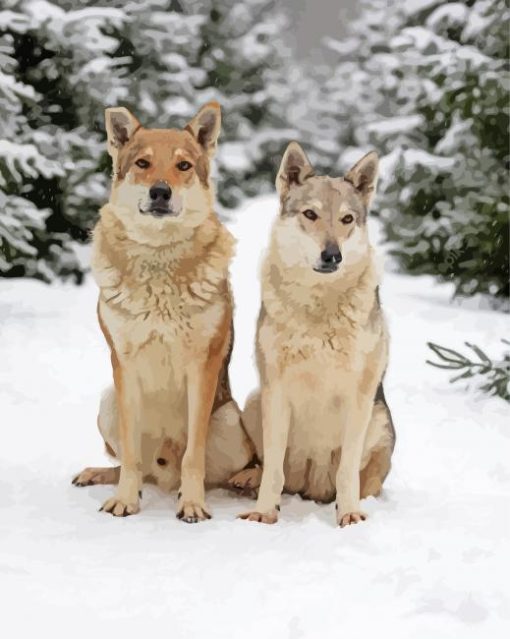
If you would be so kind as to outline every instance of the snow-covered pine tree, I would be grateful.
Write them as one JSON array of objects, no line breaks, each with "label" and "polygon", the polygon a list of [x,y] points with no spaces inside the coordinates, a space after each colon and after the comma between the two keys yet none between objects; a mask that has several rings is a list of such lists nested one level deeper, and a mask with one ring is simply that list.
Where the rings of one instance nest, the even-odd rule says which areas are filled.
[{"label": "snow-covered pine tree", "polygon": [[[402,12],[402,1],[390,3],[385,0],[361,0],[357,18],[351,22],[347,31],[347,35],[340,40],[328,37],[325,41],[325,46],[338,56],[337,62],[321,84],[320,109],[329,115],[331,121],[328,127],[335,139],[338,152],[334,158],[333,171],[340,172],[348,169],[358,158],[366,143],[366,126],[373,121],[390,115],[393,107],[392,100],[396,85],[394,71],[398,66],[398,60],[390,51],[387,43],[399,29],[404,19]],[[380,154],[388,153],[382,140],[377,140],[377,148]]]},{"label": "snow-covered pine tree", "polygon": [[346,135],[343,122],[339,116],[336,99],[328,89],[328,80],[331,75],[331,68],[326,64],[309,63],[305,60],[288,71],[292,93],[289,103],[287,118],[288,122],[295,126],[297,130],[294,136],[304,147],[309,158],[317,174],[325,174],[334,175],[342,148],[339,143]]},{"label": "snow-covered pine tree", "polygon": [[39,205],[32,197],[31,184],[60,177],[63,173],[61,166],[47,156],[34,139],[34,132],[25,113],[39,101],[40,97],[33,87],[17,80],[16,39],[9,30],[23,31],[27,25],[27,18],[8,11],[1,11],[0,16],[0,232],[0,275],[29,276],[48,278],[48,268],[40,258],[41,253],[48,252],[49,261],[64,264],[61,241],[57,238],[48,239],[45,233],[45,225],[51,210],[43,205]]},{"label": "snow-covered pine tree", "polygon": [[[118,24],[125,18],[121,11],[107,9],[83,9],[67,12],[55,3],[38,0],[6,0],[0,13],[0,30],[6,63],[2,65],[4,90],[0,107],[2,114],[10,113],[6,124],[2,123],[0,163],[4,184],[4,200],[1,213],[2,226],[12,226],[15,219],[16,235],[3,233],[1,274],[5,276],[30,276],[49,281],[57,275],[81,280],[83,269],[73,249],[73,243],[87,239],[87,232],[105,195],[106,178],[98,170],[102,149],[101,135],[89,124],[89,114],[99,109],[104,98],[92,83],[86,88],[79,74],[110,52],[115,42],[103,34],[106,27]],[[13,241],[22,236],[23,244]]]},{"label": "snow-covered pine tree", "polygon": [[[377,203],[386,234],[402,267],[412,273],[431,273],[454,283],[457,294],[470,295],[480,292],[503,298],[508,297],[509,182],[508,121],[508,38],[509,12],[506,1],[470,0],[466,2],[447,2],[439,0],[400,0],[389,5],[378,0],[363,0],[362,14],[353,31],[358,60],[352,57],[340,64],[331,83],[345,91],[346,99],[340,99],[339,109],[348,114],[351,109],[355,114],[350,119],[353,138],[341,141],[362,148],[376,147],[383,156],[383,177]],[[351,95],[363,95],[359,109],[354,110]],[[345,73],[347,64],[351,64],[349,81]]]},{"label": "snow-covered pine tree", "polygon": [[182,126],[205,100],[216,99],[223,105],[224,127],[219,165],[219,199],[230,206],[243,196],[271,188],[274,175],[273,155],[279,153],[289,133],[283,129],[287,79],[283,71],[284,57],[275,37],[284,21],[273,0],[194,0],[185,3],[178,0],[111,1],[107,3],[90,0],[4,0],[0,14],[2,73],[0,80],[0,125],[1,219],[2,257],[0,275],[29,275],[49,281],[56,275],[81,277],[83,269],[72,248],[85,240],[107,195],[109,164],[104,145],[104,107],[121,104],[131,108],[146,126]]},{"label": "snow-covered pine tree", "polygon": [[222,104],[222,131],[217,163],[219,201],[228,206],[236,205],[243,196],[252,196],[272,189],[279,158],[289,138],[296,135],[295,129],[289,128],[286,118],[286,111],[290,96],[288,67],[289,53],[280,34],[286,25],[286,19],[276,0],[194,0],[186,4],[187,10],[204,16],[199,30],[200,49],[196,64],[206,75],[197,87],[199,102],[215,99]]}]

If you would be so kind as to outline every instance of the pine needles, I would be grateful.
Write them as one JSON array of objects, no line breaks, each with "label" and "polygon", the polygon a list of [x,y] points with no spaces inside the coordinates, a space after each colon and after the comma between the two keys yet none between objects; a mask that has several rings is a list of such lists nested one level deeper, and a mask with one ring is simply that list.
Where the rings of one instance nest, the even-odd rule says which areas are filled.
[{"label": "pine needles", "polygon": [[[510,403],[510,349],[505,349],[500,360],[493,360],[478,346],[465,341],[465,345],[473,352],[465,355],[455,350],[430,342],[426,343],[437,357],[437,361],[427,360],[427,363],[438,368],[458,371],[458,374],[451,378],[449,382],[454,383],[460,380],[475,378],[478,386],[482,391],[491,395],[497,395]],[[502,339],[503,344],[510,346],[510,342]]]}]

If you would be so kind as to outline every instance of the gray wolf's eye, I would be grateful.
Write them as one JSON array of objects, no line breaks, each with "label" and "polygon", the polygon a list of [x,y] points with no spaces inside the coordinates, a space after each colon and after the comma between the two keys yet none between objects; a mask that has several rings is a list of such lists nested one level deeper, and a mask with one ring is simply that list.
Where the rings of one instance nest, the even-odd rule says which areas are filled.
[{"label": "gray wolf's eye", "polygon": [[344,224],[350,224],[353,220],[354,219],[352,215],[350,214],[348,214],[341,218],[341,222]]},{"label": "gray wolf's eye", "polygon": [[182,161],[177,164],[177,168],[181,171],[188,171],[191,167],[192,169],[192,165],[190,162],[186,161]]},{"label": "gray wolf's eye", "polygon": [[149,168],[150,164],[150,162],[144,159],[137,159],[135,163],[138,167],[142,169],[146,169]]},{"label": "gray wolf's eye", "polygon": [[318,217],[318,216],[313,210],[309,209],[307,209],[302,213],[306,218],[312,221],[315,221]]}]

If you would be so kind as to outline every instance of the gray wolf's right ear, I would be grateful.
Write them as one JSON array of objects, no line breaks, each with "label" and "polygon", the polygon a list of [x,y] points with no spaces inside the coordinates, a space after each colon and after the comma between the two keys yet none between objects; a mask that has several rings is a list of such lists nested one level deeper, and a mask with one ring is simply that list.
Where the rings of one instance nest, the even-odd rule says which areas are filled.
[{"label": "gray wolf's right ear", "polygon": [[344,177],[345,181],[351,183],[360,195],[365,206],[369,209],[375,194],[378,179],[379,163],[378,157],[376,151],[371,151],[361,158],[349,171]]},{"label": "gray wolf's right ear", "polygon": [[276,187],[280,197],[284,197],[293,186],[302,184],[308,178],[314,176],[314,171],[305,153],[301,147],[297,142],[291,142],[288,146],[283,156],[276,180]]},{"label": "gray wolf's right ear", "polygon": [[123,107],[114,107],[105,109],[105,120],[108,143],[108,151],[113,157],[123,145],[124,146],[128,140],[132,138],[133,134],[141,127],[140,123],[134,115],[127,109]]}]

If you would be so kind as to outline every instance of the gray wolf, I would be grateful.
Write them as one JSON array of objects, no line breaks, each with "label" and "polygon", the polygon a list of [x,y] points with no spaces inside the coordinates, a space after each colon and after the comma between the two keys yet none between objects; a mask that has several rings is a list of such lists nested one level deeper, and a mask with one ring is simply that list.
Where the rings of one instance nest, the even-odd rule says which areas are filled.
[{"label": "gray wolf", "polygon": [[[341,527],[365,519],[360,507],[360,498],[379,494],[390,467],[395,438],[391,415],[385,400],[382,383],[388,360],[388,334],[378,295],[379,277],[375,254],[367,235],[367,215],[375,192],[378,172],[378,159],[374,152],[367,154],[343,177],[316,176],[302,148],[296,143],[291,143],[285,152],[277,178],[277,187],[280,197],[280,214],[273,227],[269,248],[262,269],[262,303],[258,322],[256,348],[262,389],[248,399],[242,419],[264,465],[255,509],[240,517],[266,523],[277,522],[282,490],[321,502],[336,501],[336,520]],[[260,468],[245,469],[231,480],[239,489],[244,483],[254,487],[260,480]]]}]

